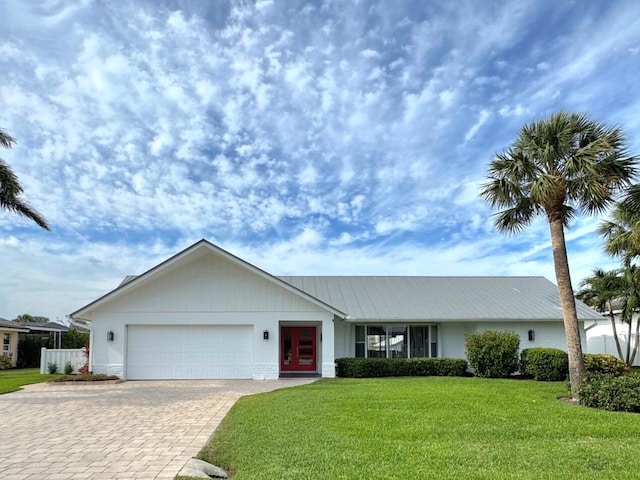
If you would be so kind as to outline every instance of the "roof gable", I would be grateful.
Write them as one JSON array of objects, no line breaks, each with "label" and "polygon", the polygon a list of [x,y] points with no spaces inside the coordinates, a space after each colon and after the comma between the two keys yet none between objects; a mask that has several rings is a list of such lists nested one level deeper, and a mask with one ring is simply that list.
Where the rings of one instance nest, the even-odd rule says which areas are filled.
[{"label": "roof gable", "polygon": [[345,313],[326,303],[270,274],[203,239],[147,271],[139,276],[127,276],[121,284],[113,290],[71,314],[71,318],[90,320],[93,311],[112,302],[137,288],[177,269],[181,266],[197,260],[202,256],[209,254],[213,254],[226,260],[238,267],[272,283],[286,290],[339,317],[344,317]]}]

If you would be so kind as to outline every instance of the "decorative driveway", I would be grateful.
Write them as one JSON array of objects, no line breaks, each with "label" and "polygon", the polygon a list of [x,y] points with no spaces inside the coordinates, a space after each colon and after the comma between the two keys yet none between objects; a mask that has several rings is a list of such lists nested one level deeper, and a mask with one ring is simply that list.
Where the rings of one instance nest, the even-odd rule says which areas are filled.
[{"label": "decorative driveway", "polygon": [[309,383],[313,379],[282,379],[270,381],[230,380],[174,381],[140,381],[106,385],[83,385],[39,384],[27,386],[21,391],[0,395],[0,422],[3,432],[0,448],[0,478],[13,480],[34,479],[173,479],[187,460],[198,453],[232,406],[241,396]]}]

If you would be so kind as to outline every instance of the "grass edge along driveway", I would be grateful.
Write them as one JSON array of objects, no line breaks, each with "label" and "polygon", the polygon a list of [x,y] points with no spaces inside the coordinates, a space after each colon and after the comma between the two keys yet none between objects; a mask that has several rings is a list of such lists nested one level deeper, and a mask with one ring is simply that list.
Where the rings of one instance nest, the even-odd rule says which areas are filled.
[{"label": "grass edge along driveway", "polygon": [[40,374],[40,368],[31,368],[29,369],[14,369],[0,370],[0,394],[8,393],[20,390],[25,385],[43,382],[51,380],[59,375]]},{"label": "grass edge along driveway", "polygon": [[425,378],[349,379],[323,379],[309,385],[240,398],[198,457],[228,469],[234,480],[258,479],[391,479],[410,478],[433,479],[626,479],[637,478],[640,465],[640,415],[608,412],[567,404],[557,398],[567,394],[566,383],[470,378],[431,377]]}]

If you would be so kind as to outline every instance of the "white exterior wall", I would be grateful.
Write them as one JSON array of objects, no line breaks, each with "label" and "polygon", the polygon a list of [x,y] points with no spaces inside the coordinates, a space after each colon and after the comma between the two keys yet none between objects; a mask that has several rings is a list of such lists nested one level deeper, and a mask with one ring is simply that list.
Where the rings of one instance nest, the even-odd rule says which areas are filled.
[{"label": "white exterior wall", "polygon": [[336,320],[334,323],[334,359],[349,357],[355,357],[355,325],[342,320]]},{"label": "white exterior wall", "polygon": [[[322,343],[318,348],[318,372],[329,377],[335,376],[333,352],[333,315],[315,304],[259,275],[213,254],[199,255],[190,262],[149,280],[111,300],[95,310],[92,321],[92,370],[96,373],[114,374],[126,379],[127,326],[140,324],[153,325],[253,325],[253,355],[255,379],[274,379],[279,377],[280,322],[313,322],[317,324],[322,335]],[[114,331],[114,341],[107,341],[108,331]],[[269,330],[269,340],[263,340],[263,330]]]},{"label": "white exterior wall", "polygon": [[[489,330],[502,331],[512,331],[520,336],[520,350],[536,347],[556,348],[567,351],[567,346],[563,323],[561,321],[555,322],[533,322],[490,322],[468,323],[445,323],[439,325],[439,335],[441,339],[440,356],[452,358],[466,358],[465,337],[466,333],[476,333]],[[580,327],[583,348],[586,352],[586,338],[582,321]],[[535,330],[535,340],[531,342],[528,339],[528,330]]]}]

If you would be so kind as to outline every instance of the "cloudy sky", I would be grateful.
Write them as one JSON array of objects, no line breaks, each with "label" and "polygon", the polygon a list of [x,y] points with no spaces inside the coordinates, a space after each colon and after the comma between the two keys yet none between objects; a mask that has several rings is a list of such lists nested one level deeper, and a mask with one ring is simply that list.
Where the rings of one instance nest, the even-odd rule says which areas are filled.
[{"label": "cloudy sky", "polygon": [[[640,153],[640,101],[637,90],[640,67],[640,2],[530,0],[467,2],[423,1],[155,1],[6,1],[0,2],[0,126],[18,139],[17,146],[0,154],[16,170],[25,190],[25,199],[52,223],[51,233],[9,212],[0,212],[0,317],[10,319],[22,313],[61,318],[116,286],[125,275],[141,273],[204,237],[273,274],[506,275],[542,275],[554,280],[548,229],[542,220],[513,238],[494,231],[490,211],[477,194],[491,156],[507,148],[523,124],[562,109],[582,112],[626,130],[632,152]],[[570,261],[575,285],[595,267],[616,265],[601,254],[601,239],[593,232],[598,219],[581,218],[568,231]]]}]

